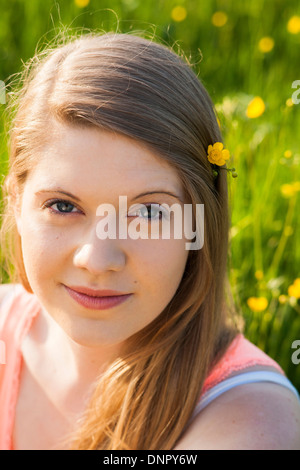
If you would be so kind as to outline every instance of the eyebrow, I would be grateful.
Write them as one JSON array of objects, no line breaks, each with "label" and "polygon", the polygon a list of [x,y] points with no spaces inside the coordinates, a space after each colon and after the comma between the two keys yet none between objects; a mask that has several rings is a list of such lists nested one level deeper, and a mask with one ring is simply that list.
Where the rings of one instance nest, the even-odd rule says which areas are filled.
[{"label": "eyebrow", "polygon": [[[133,197],[132,200],[135,200],[139,198],[147,195],[156,194],[166,194],[181,201],[182,202],[184,202],[180,196],[173,193],[169,191],[159,190],[153,190],[151,191],[147,191],[138,195]],[[79,202],[81,202],[81,200],[76,196],[69,192],[65,191],[60,188],[52,188],[54,189],[49,188],[49,189],[40,190],[35,193],[35,195],[39,195],[43,193],[47,193],[54,192],[63,194],[72,198]]]}]

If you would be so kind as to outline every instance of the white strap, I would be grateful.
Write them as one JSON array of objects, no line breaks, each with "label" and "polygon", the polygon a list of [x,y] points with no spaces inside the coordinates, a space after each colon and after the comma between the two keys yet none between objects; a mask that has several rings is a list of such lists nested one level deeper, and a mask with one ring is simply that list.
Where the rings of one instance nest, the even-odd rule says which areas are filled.
[{"label": "white strap", "polygon": [[210,403],[216,398],[225,392],[236,386],[250,383],[265,382],[270,382],[278,384],[283,386],[287,388],[293,392],[297,397],[300,401],[299,393],[289,380],[288,378],[281,374],[276,372],[266,371],[253,371],[243,373],[225,380],[215,386],[211,389],[206,392],[198,403],[196,407],[192,416],[192,419],[202,410]]}]

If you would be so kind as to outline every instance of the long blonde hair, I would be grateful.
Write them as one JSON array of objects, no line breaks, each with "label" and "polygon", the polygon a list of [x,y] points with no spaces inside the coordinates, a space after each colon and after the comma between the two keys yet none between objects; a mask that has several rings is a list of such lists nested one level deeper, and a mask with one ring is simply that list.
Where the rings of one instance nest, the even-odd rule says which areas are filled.
[{"label": "long blonde hair", "polygon": [[99,379],[85,415],[77,431],[71,447],[77,449],[172,449],[187,425],[200,394],[205,379],[214,362],[222,355],[236,334],[235,328],[228,325],[228,307],[225,293],[229,226],[226,170],[221,172],[215,180],[207,156],[208,145],[222,139],[211,99],[190,65],[181,57],[166,46],[133,34],[110,33],[104,34],[88,33],[69,40],[35,57],[23,78],[23,86],[14,104],[16,110],[11,124],[9,171],[3,188],[5,209],[2,227],[2,245],[13,282],[21,282],[28,292],[32,292],[23,264],[21,242],[13,216],[13,205],[17,194],[21,194],[28,175],[35,163],[39,150],[51,136],[51,132],[44,132],[52,118],[76,126],[90,126],[123,134],[143,142],[158,155],[176,168],[192,204],[205,203],[205,222],[204,245],[201,250],[190,251],[180,286],[169,304],[154,321],[127,341],[126,353],[111,365]]}]

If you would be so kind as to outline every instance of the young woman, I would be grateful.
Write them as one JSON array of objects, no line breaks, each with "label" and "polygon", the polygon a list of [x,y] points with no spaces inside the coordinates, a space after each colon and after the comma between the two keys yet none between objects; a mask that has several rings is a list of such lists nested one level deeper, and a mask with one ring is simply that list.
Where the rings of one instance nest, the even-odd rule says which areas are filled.
[{"label": "young woman", "polygon": [[[6,348],[6,362],[0,366],[0,448],[5,449],[160,449],[300,449],[300,408],[296,391],[276,362],[246,340],[232,324],[226,299],[228,235],[227,173],[225,163],[230,153],[223,148],[221,134],[210,98],[200,81],[187,63],[167,47],[134,35],[89,33],[58,46],[34,60],[16,101],[16,111],[11,125],[10,164],[4,187],[5,208],[2,229],[2,245],[11,273],[11,284],[1,285],[0,339]],[[193,208],[191,224],[192,234],[203,233],[203,242],[194,247],[188,231],[174,236],[175,213],[170,210],[172,205],[178,209],[182,223],[189,207]],[[162,237],[163,222],[169,223],[170,236]]]}]

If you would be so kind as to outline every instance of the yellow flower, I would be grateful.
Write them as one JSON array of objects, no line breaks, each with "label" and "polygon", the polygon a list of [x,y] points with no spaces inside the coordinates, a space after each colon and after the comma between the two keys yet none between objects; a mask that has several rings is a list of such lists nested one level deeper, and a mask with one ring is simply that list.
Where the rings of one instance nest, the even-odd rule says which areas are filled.
[{"label": "yellow flower", "polygon": [[288,98],[286,101],[286,106],[288,107],[292,107],[294,104],[293,100],[291,99],[293,98]]},{"label": "yellow flower", "polygon": [[171,14],[172,19],[177,22],[180,22],[185,20],[187,16],[187,11],[185,7],[181,6],[177,6],[172,9]]},{"label": "yellow flower", "polygon": [[295,15],[296,16],[291,17],[288,22],[287,27],[288,31],[292,34],[296,34],[300,33],[300,17]]},{"label": "yellow flower", "polygon": [[225,25],[227,23],[228,19],[228,17],[226,13],[222,11],[218,11],[214,13],[212,17],[212,24],[217,27],[221,27]]},{"label": "yellow flower", "polygon": [[230,154],[228,150],[224,149],[223,150],[223,145],[220,141],[216,143],[208,146],[208,154],[207,156],[210,163],[220,166],[224,165],[226,161],[230,158]]},{"label": "yellow flower", "polygon": [[280,187],[281,195],[287,198],[292,197],[294,194],[294,190],[292,184],[284,184]]},{"label": "yellow flower", "polygon": [[292,151],[290,150],[286,150],[284,153],[284,157],[288,159],[292,157]]},{"label": "yellow flower", "polygon": [[255,312],[260,312],[266,309],[268,305],[268,301],[267,298],[263,297],[250,297],[249,299],[248,297],[247,303],[250,309]]},{"label": "yellow flower", "polygon": [[262,280],[264,275],[263,276],[263,271],[259,270],[258,269],[255,273],[255,278],[258,280]]},{"label": "yellow flower", "polygon": [[289,286],[288,290],[288,294],[290,297],[294,297],[298,299],[300,298],[300,278],[297,278],[292,285]]},{"label": "yellow flower", "polygon": [[278,297],[279,303],[284,304],[287,302],[288,298],[286,295],[281,295]]},{"label": "yellow flower", "polygon": [[293,197],[299,190],[300,192],[300,182],[298,181],[296,181],[296,182],[288,184],[283,184],[280,188],[282,195],[287,198]]},{"label": "yellow flower", "polygon": [[263,37],[259,42],[258,46],[260,51],[264,53],[268,53],[269,52],[273,49],[274,45],[274,40],[270,37]]},{"label": "yellow flower", "polygon": [[76,7],[77,5],[79,8],[83,8],[87,6],[90,2],[90,0],[75,0]]},{"label": "yellow flower", "polygon": [[252,99],[248,105],[246,112],[247,117],[250,118],[256,118],[260,116],[264,113],[265,109],[265,105],[264,102],[261,97],[257,96],[256,97]]}]

